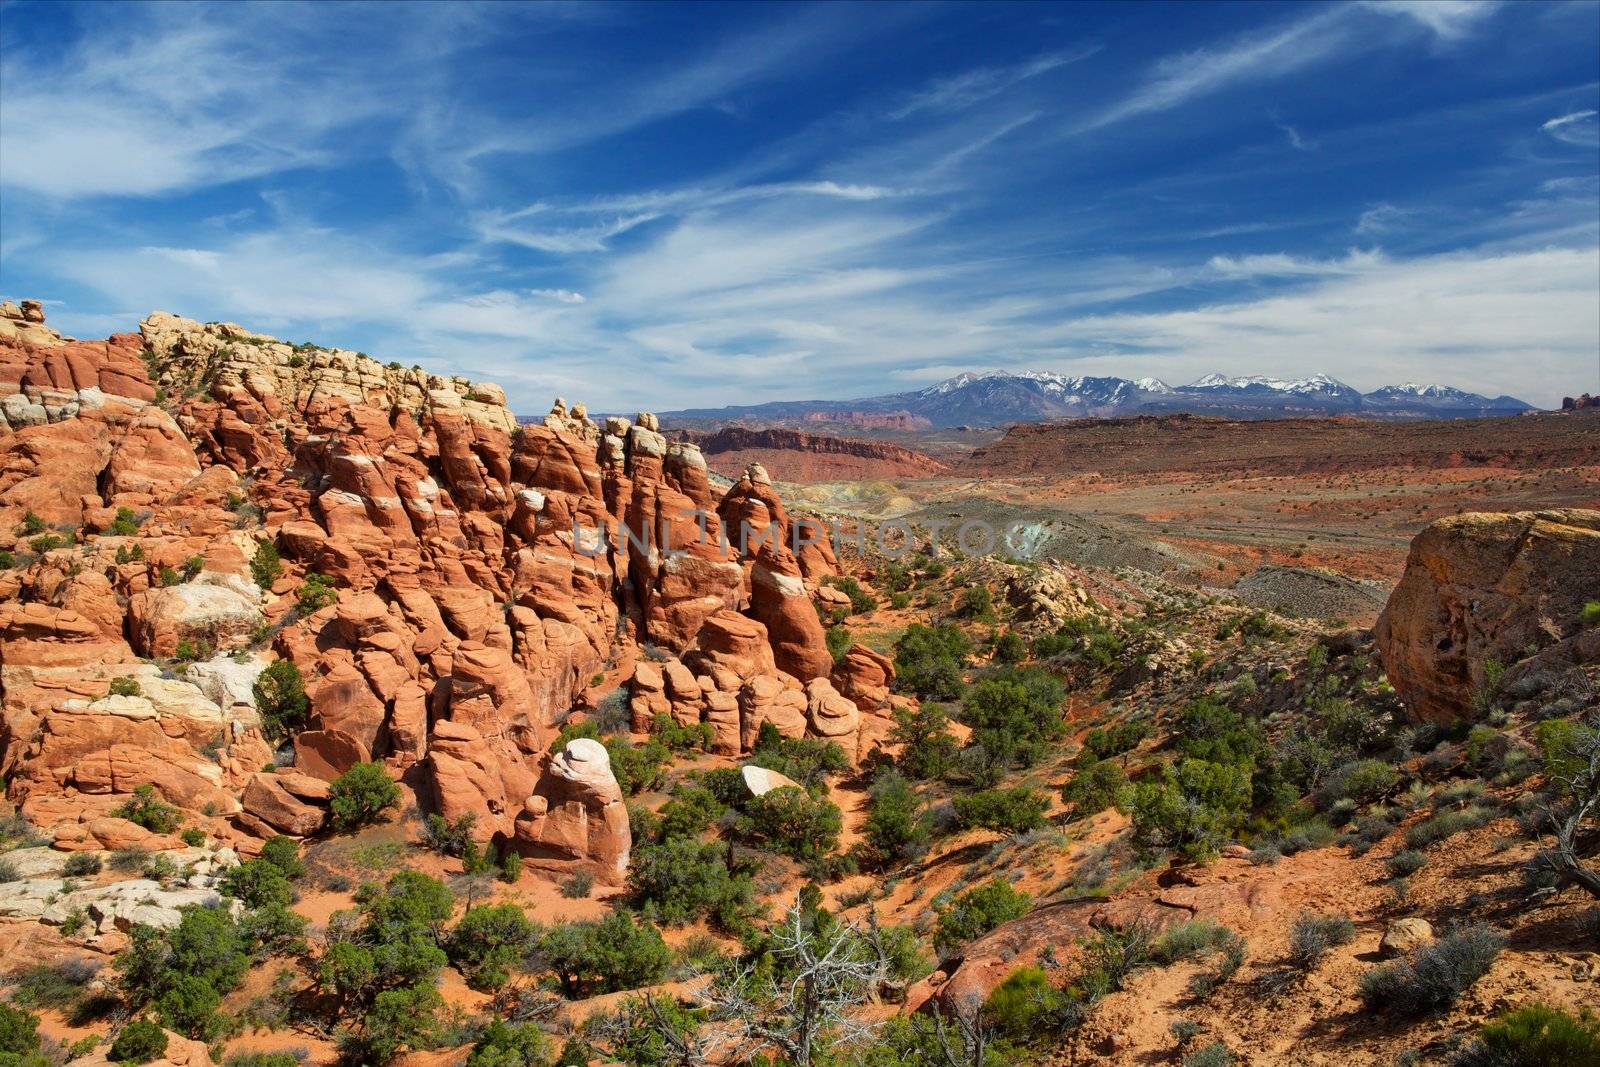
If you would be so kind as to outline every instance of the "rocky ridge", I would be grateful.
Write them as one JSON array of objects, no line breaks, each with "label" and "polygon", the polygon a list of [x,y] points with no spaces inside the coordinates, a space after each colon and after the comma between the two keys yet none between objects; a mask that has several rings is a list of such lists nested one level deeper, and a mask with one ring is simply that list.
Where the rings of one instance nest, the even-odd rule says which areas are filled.
[{"label": "rocky ridge", "polygon": [[[60,338],[35,304],[5,306],[0,355],[0,542],[15,564],[0,574],[1,765],[10,773],[8,799],[35,824],[54,828],[57,848],[108,847],[137,828],[112,814],[140,784],[246,853],[275,833],[305,836],[325,826],[329,782],[359,762],[378,761],[447,819],[471,814],[479,840],[593,867],[604,880],[620,879],[629,851],[627,816],[603,750],[576,740],[554,758],[547,751],[563,721],[594,706],[596,681],[629,678],[635,728],[648,732],[657,713],[713,725],[719,750],[742,752],[769,720],[788,736],[828,736],[856,755],[867,718],[887,710],[886,666],[864,652],[835,670],[810,594],[835,567],[827,544],[788,548],[791,521],[759,464],[716,500],[700,449],[664,438],[653,415],[595,421],[559,400],[541,425],[517,426],[496,386],[383,365],[359,353],[287,343],[234,326],[153,313],[132,333],[89,344]],[[280,739],[254,707],[253,682],[277,658],[294,662],[304,680],[308,712]],[[741,551],[738,528],[779,532]],[[261,571],[263,544],[282,561]]]}]

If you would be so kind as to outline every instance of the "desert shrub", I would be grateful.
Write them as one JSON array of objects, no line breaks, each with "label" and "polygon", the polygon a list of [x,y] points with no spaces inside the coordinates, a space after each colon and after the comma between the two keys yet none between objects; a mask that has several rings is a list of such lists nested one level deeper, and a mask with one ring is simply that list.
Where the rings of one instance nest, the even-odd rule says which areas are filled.
[{"label": "desert shrub", "polygon": [[43,533],[49,527],[45,520],[29,509],[27,509],[21,522],[15,529],[15,533],[19,536],[31,536]]},{"label": "desert shrub", "polygon": [[29,540],[29,549],[36,555],[43,555],[60,547],[65,543],[62,537],[55,534],[46,534]]},{"label": "desert shrub", "polygon": [[941,953],[946,953],[1002,924],[1027,914],[1031,906],[1031,897],[1002,880],[994,879],[955,898],[951,905],[939,913],[933,942]]},{"label": "desert shrub", "polygon": [[1398,783],[1398,772],[1390,763],[1374,759],[1363,759],[1348,763],[1336,769],[1317,797],[1324,808],[1330,806],[1336,801],[1347,798],[1361,804],[1369,803],[1382,797]]},{"label": "desert shrub", "polygon": [[964,701],[962,720],[972,729],[971,744],[981,747],[987,759],[997,767],[1031,766],[1043,756],[1050,742],[1059,740],[1067,730],[1061,709],[1064,693],[1060,682],[1044,671],[1032,668],[1005,668],[973,687]]},{"label": "desert shrub", "polygon": [[90,852],[73,852],[66,860],[63,868],[64,874],[68,877],[85,877],[99,873],[102,868],[102,860],[98,854]]},{"label": "desert shrub", "polygon": [[681,724],[669,714],[658,714],[652,719],[651,734],[672,752],[687,752],[697,750],[709,750],[713,739],[714,729],[710,723]]},{"label": "desert shrub", "polygon": [[874,781],[869,794],[870,812],[863,826],[863,833],[873,861],[880,866],[902,862],[920,853],[927,844],[929,829],[920,801],[903,776],[891,770],[880,773]]},{"label": "desert shrub", "polygon": [[675,788],[672,796],[657,813],[659,820],[652,836],[663,841],[675,838],[696,838],[726,813],[728,808],[711,789],[696,783],[690,782],[681,784]]},{"label": "desert shrub", "polygon": [[198,827],[188,827],[179,832],[180,839],[189,847],[198,848],[204,846],[206,839],[206,833]]},{"label": "desert shrub", "polygon": [[1014,971],[989,995],[982,1008],[982,1019],[1003,1037],[1015,1042],[1028,1043],[1037,1036],[1039,1030],[1060,1008],[1065,996],[1050,982],[1045,972],[1037,967],[1023,967]]},{"label": "desert shrub", "polygon": [[258,859],[274,866],[288,879],[297,880],[305,875],[305,868],[299,853],[299,844],[292,838],[281,836],[275,836],[265,841],[258,855]]},{"label": "desert shrub", "polygon": [[270,904],[288,905],[294,901],[294,890],[283,870],[275,864],[258,857],[244,862],[224,872],[218,883],[221,892],[240,901],[248,908],[255,909]]},{"label": "desert shrub", "polygon": [[15,862],[8,857],[0,856],[0,883],[8,883],[22,880],[20,870]]},{"label": "desert shrub", "polygon": [[1464,809],[1443,811],[1420,823],[1414,825],[1405,831],[1404,840],[1408,849],[1423,849],[1464,831],[1484,826],[1493,816],[1488,810],[1477,806],[1470,806]]},{"label": "desert shrub", "polygon": [[1600,625],[1600,601],[1586,601],[1581,610],[1580,616],[1582,624],[1586,626],[1595,626]]},{"label": "desert shrub", "polygon": [[1203,696],[1190,704],[1178,714],[1175,725],[1180,748],[1187,757],[1217,763],[1256,765],[1261,762],[1267,747],[1263,730],[1259,723],[1247,719],[1225,704],[1209,696]]},{"label": "desert shrub", "polygon": [[850,769],[850,760],[836,743],[818,738],[785,738],[778,734],[775,727],[769,730],[770,723],[763,723],[763,730],[753,747],[750,763],[779,772],[809,790],[822,785],[829,776],[842,773]]},{"label": "desert shrub", "polygon": [[614,992],[650,984],[664,977],[671,964],[671,954],[656,927],[647,921],[637,922],[627,911],[617,911],[594,923],[576,923],[555,927],[545,937],[540,946],[541,956],[560,981],[567,996],[576,998],[591,988],[601,992]]},{"label": "desert shrub", "polygon": [[1428,864],[1428,859],[1425,853],[1416,850],[1406,849],[1397,852],[1388,857],[1385,862],[1389,875],[1394,878],[1404,878],[1416,873]]},{"label": "desert shrub", "polygon": [[1133,821],[1133,842],[1145,853],[1174,847],[1190,859],[1202,859],[1215,853],[1243,823],[1251,794],[1249,769],[1238,765],[1213,763],[1195,759],[1184,759],[1176,766],[1164,765],[1159,776],[1153,775],[1133,786],[1125,802]]},{"label": "desert shrub", "polygon": [[953,801],[955,813],[962,826],[970,828],[982,828],[1009,835],[1033,830],[1045,825],[1044,813],[1049,807],[1049,799],[1037,790],[1024,786],[1005,789],[991,789],[968,794],[958,794]]},{"label": "desert shrub", "polygon": [[959,617],[983,620],[992,618],[994,614],[993,596],[985,586],[975,585],[963,590],[956,603],[955,614]]},{"label": "desert shrub", "polygon": [[10,1067],[41,1067],[49,1061],[39,1054],[40,1040],[37,1031],[39,1020],[34,1014],[0,1001],[0,1063]]},{"label": "desert shrub", "polygon": [[1120,764],[1108,759],[1101,759],[1085,764],[1080,764],[1074,776],[1061,790],[1062,799],[1071,806],[1071,817],[1076,820],[1096,814],[1117,804],[1127,787],[1128,780]]},{"label": "desert shrub", "polygon": [[669,924],[687,923],[706,915],[726,931],[742,929],[754,908],[754,884],[747,873],[730,871],[724,860],[724,847],[717,843],[705,843],[689,838],[679,838],[637,848],[629,861],[628,884],[632,900],[647,915]]},{"label": "desert shrub", "polygon": [[111,680],[109,684],[109,694],[116,696],[142,696],[142,690],[138,681],[131,677],[119,677]]},{"label": "desert shrub", "polygon": [[924,699],[950,700],[956,698],[961,690],[963,665],[972,651],[971,641],[960,628],[952,625],[927,626],[912,623],[896,642],[894,660],[897,690],[915,694]]},{"label": "desert shrub", "polygon": [[160,800],[156,795],[152,784],[143,784],[136,787],[130,799],[110,812],[113,816],[127,820],[155,833],[170,833],[176,829],[181,819],[178,810]]},{"label": "desert shrub", "polygon": [[580,871],[573,874],[561,882],[560,891],[563,896],[569,899],[586,899],[591,893],[594,881],[593,875],[588,872]]},{"label": "desert shrub", "polygon": [[1026,656],[1028,649],[1027,644],[1021,636],[1015,632],[1008,630],[997,637],[994,643],[993,658],[995,662],[1003,664],[1013,664],[1020,663]]},{"label": "desert shrub", "polygon": [[837,845],[842,826],[842,819],[838,808],[824,797],[815,797],[800,787],[782,786],[750,799],[735,824],[736,831],[743,837],[760,845],[801,860],[817,859],[832,851]]},{"label": "desert shrub", "polygon": [[1165,966],[1203,955],[1219,945],[1229,936],[1231,931],[1209,919],[1201,918],[1176,923],[1164,930],[1155,940],[1151,948],[1151,957]]},{"label": "desert shrub", "polygon": [[114,1062],[121,1063],[144,1064],[160,1057],[167,1051],[168,1037],[159,1025],[147,1020],[135,1020],[125,1025],[115,1038],[107,1052],[107,1058]]},{"label": "desert shrub", "polygon": [[358,763],[332,784],[330,792],[330,814],[333,825],[339,830],[351,831],[380,821],[388,810],[399,807],[401,790],[378,763]]},{"label": "desert shrub", "polygon": [[1476,1039],[1455,1054],[1450,1062],[1456,1067],[1593,1067],[1600,1062],[1600,1021],[1587,1009],[1576,1016],[1556,1008],[1536,1003],[1506,1012],[1481,1028]]},{"label": "desert shrub", "polygon": [[263,590],[270,589],[282,576],[284,572],[280,555],[274,544],[269,541],[259,541],[250,564],[250,568],[253,580]]},{"label": "desert shrub", "polygon": [[309,701],[300,669],[291,660],[279,659],[266,666],[252,683],[252,693],[262,720],[263,730],[269,739],[278,739],[299,728],[309,710]]},{"label": "desert shrub", "polygon": [[[13,568],[16,564],[16,557],[11,551],[0,549],[0,570]],[[121,550],[119,548],[119,555]]]},{"label": "desert shrub", "polygon": [[191,581],[200,574],[204,568],[205,558],[201,555],[193,555],[185,560],[181,569],[181,574],[183,581]]},{"label": "desert shrub", "polygon": [[825,644],[832,659],[836,662],[843,658],[855,642],[852,634],[848,627],[842,624],[835,624],[827,627],[825,634]]},{"label": "desert shrub", "polygon": [[510,979],[510,971],[534,946],[541,932],[514,903],[493,906],[478,906],[467,910],[450,935],[445,945],[450,960],[464,976],[472,988],[493,991]]},{"label": "desert shrub", "polygon": [[337,600],[337,591],[329,578],[316,572],[312,571],[306,574],[304,580],[297,593],[297,609],[302,617],[311,615]]},{"label": "desert shrub", "polygon": [[269,1052],[251,1051],[232,1054],[223,1060],[223,1067],[300,1067],[301,1059],[291,1052]]},{"label": "desert shrub", "polygon": [[1188,990],[1195,999],[1207,998],[1232,978],[1244,961],[1246,953],[1246,941],[1230,930],[1225,932],[1214,948],[1215,964],[1192,975],[1188,983]]},{"label": "desert shrub", "polygon": [[1447,1008],[1490,969],[1503,944],[1501,936],[1489,928],[1478,926],[1460,930],[1415,950],[1404,959],[1370,969],[1359,976],[1358,991],[1368,1010],[1405,1016],[1418,1015]]},{"label": "desert shrub", "polygon": [[1348,917],[1341,915],[1322,915],[1303,913],[1296,918],[1292,927],[1288,955],[1290,963],[1302,971],[1314,970],[1332,947],[1348,944],[1355,937],[1355,926]]},{"label": "desert shrub", "polygon": [[445,856],[459,857],[466,853],[474,841],[473,831],[476,823],[476,814],[468,811],[452,821],[437,813],[429,813],[423,822],[422,843],[425,848]]},{"label": "desert shrub", "polygon": [[1235,1057],[1221,1040],[1210,1043],[1184,1056],[1181,1062],[1181,1067],[1228,1067],[1235,1062]]},{"label": "desert shrub", "polygon": [[55,964],[35,964],[9,974],[10,994],[15,1004],[37,1008],[67,1008],[79,999],[86,985],[99,971],[99,961],[75,956]]},{"label": "desert shrub", "polygon": [[404,1049],[422,1049],[430,1047],[437,1041],[441,1026],[438,1013],[444,1007],[442,998],[433,985],[419,984],[378,992],[361,1024],[360,1033],[347,1036],[341,1047],[346,1059],[354,1062],[385,1063],[393,1059]]},{"label": "desert shrub", "polygon": [[181,575],[172,567],[164,565],[158,569],[158,579],[160,586],[165,588],[177,586],[182,583]]},{"label": "desert shrub", "polygon": [[895,712],[895,724],[888,737],[889,744],[901,745],[901,752],[894,762],[903,775],[912,780],[927,780],[941,778],[952,770],[956,764],[959,748],[957,741],[948,729],[948,716],[938,704],[927,703],[911,709],[901,709]]},{"label": "desert shrub", "polygon": [[468,1056],[465,1067],[547,1067],[553,1060],[548,1038],[535,1023],[509,1024],[495,1017],[490,1022]]},{"label": "desert shrub", "polygon": [[1108,727],[1092,729],[1085,735],[1079,761],[1102,760],[1131,751],[1148,735],[1149,728],[1146,722],[1121,722]]},{"label": "desert shrub", "polygon": [[849,599],[851,615],[869,615],[877,606],[877,600],[855,578],[848,576],[830,576],[825,582],[845,593]]}]

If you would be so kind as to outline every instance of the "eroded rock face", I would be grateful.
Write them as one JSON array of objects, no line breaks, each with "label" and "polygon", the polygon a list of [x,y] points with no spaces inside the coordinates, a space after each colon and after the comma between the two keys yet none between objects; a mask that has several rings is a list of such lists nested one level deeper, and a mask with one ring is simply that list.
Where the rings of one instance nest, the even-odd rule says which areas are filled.
[{"label": "eroded rock face", "polygon": [[[558,401],[541,425],[518,427],[497,387],[377,362],[357,353],[292,345],[229,323],[201,323],[160,312],[105,342],[73,342],[46,328],[38,305],[0,307],[0,547],[39,557],[0,575],[0,768],[9,775],[9,797],[69,849],[168,844],[111,815],[139,785],[241,845],[278,833],[307,837],[325,827],[328,783],[360,761],[382,761],[450,819],[473,813],[480,840],[594,865],[606,879],[619,878],[628,854],[627,820],[603,751],[580,744],[551,759],[548,744],[595,677],[620,661],[640,664],[633,682],[634,723],[647,730],[657,716],[711,725],[719,751],[740,753],[768,723],[785,736],[825,736],[857,754],[863,703],[878,704],[881,668],[864,657],[829,682],[833,664],[809,597],[817,578],[835,567],[827,544],[787,547],[793,523],[759,464],[718,501],[699,447],[665,439],[653,414],[595,424],[581,405]],[[309,708],[287,738],[264,739],[254,687],[275,658],[298,666]],[[281,557],[277,570],[251,567],[267,545]],[[767,530],[766,542],[740,543],[738,528]],[[306,598],[315,571],[334,595]]]},{"label": "eroded rock face", "polygon": [[1533,651],[1584,638],[1579,617],[1584,603],[1600,596],[1600,511],[1568,510],[1503,514],[1470,513],[1439,519],[1414,539],[1405,572],[1378,620],[1374,633],[1389,679],[1416,718],[1445,722],[1467,713],[1486,683],[1485,665],[1492,660],[1506,667]]},{"label": "eroded rock face", "polygon": [[622,794],[610,766],[609,756],[603,744],[590,738],[574,738],[553,761],[516,822],[516,845],[536,853],[548,851],[593,864],[599,878],[608,883],[619,884],[625,873],[632,846],[631,829]]}]

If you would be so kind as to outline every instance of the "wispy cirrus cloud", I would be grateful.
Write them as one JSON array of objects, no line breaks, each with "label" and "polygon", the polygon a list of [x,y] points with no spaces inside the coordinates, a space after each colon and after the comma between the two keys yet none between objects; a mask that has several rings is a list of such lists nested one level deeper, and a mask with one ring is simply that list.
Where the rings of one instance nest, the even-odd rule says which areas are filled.
[{"label": "wispy cirrus cloud", "polygon": [[1589,109],[1570,113],[1550,119],[1542,124],[1541,129],[1556,140],[1569,144],[1586,147],[1600,146],[1600,113],[1593,109]]},{"label": "wispy cirrus cloud", "polygon": [[943,78],[916,92],[887,114],[892,121],[899,121],[924,112],[944,112],[964,109],[1003,93],[1012,87],[1068,65],[1087,59],[1103,50],[1101,44],[1089,44],[1078,48],[1051,52],[1008,66],[975,68],[950,77]]},{"label": "wispy cirrus cloud", "polygon": [[1442,40],[1452,41],[1464,38],[1478,28],[1495,13],[1501,0],[1363,0],[1363,7],[1386,14],[1415,21]]}]

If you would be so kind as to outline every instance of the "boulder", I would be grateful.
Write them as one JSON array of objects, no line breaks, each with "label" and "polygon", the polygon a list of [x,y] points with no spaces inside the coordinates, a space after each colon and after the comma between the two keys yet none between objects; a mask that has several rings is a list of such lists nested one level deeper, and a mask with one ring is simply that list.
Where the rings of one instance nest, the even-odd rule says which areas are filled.
[{"label": "boulder", "polygon": [[1406,955],[1415,949],[1434,942],[1434,934],[1431,925],[1427,920],[1416,917],[1408,917],[1392,921],[1386,929],[1379,946],[1381,952],[1388,957]]},{"label": "boulder", "polygon": [[591,738],[576,738],[553,760],[539,784],[536,795],[530,798],[516,824],[516,839],[520,845],[531,847],[536,854],[545,850],[593,864],[600,879],[610,884],[620,883],[626,871],[632,844],[630,823],[622,794],[611,769],[608,753],[603,744]]},{"label": "boulder", "polygon": [[1375,626],[1375,639],[1391,683],[1417,720],[1444,722],[1468,714],[1486,684],[1486,664],[1493,660],[1506,667],[1536,650],[1572,637],[1580,629],[1583,603],[1600,597],[1600,510],[1567,510],[1501,514],[1469,513],[1439,519],[1414,539],[1405,570]]}]

